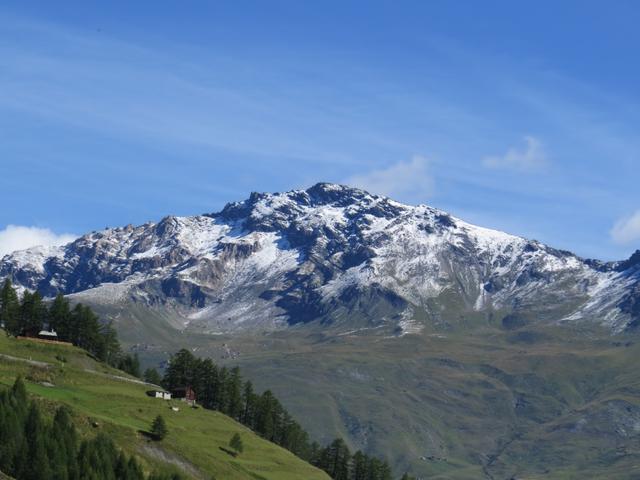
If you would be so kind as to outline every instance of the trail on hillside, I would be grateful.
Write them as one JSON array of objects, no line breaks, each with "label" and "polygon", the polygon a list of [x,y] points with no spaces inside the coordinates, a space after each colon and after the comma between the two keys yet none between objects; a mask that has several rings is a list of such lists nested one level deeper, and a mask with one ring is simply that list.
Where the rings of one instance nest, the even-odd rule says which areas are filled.
[{"label": "trail on hillside", "polygon": [[176,466],[197,480],[205,480],[205,478],[201,472],[193,465],[187,461],[175,455],[168,452],[157,446],[148,444],[141,447],[140,450],[144,453],[156,459]]},{"label": "trail on hillside", "polygon": [[17,357],[12,356],[4,354],[0,354],[0,358],[11,361],[16,361],[30,364],[31,365],[39,367],[46,368],[50,367],[51,365],[50,363],[28,359]]},{"label": "trail on hillside", "polygon": [[105,377],[117,380],[125,381],[142,385],[153,386],[151,387],[161,388],[160,386],[153,384],[140,380],[122,376],[118,375],[110,374],[89,369],[84,369],[85,372]]}]

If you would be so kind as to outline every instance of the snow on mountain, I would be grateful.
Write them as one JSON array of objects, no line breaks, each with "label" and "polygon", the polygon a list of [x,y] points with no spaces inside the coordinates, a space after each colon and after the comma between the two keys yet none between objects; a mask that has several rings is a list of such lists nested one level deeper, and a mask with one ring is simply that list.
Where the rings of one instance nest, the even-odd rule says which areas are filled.
[{"label": "snow on mountain", "polygon": [[60,291],[82,300],[104,304],[134,302],[149,306],[170,308],[182,317],[185,325],[211,332],[231,331],[242,328],[282,328],[294,323],[311,321],[376,323],[384,320],[395,324],[406,333],[419,331],[418,313],[433,319],[454,308],[461,311],[497,311],[531,315],[551,321],[577,321],[589,319],[604,323],[617,331],[636,324],[640,316],[640,259],[612,264],[584,260],[568,252],[556,250],[538,242],[472,225],[429,206],[409,206],[357,189],[331,184],[318,184],[308,189],[275,194],[252,194],[248,200],[228,204],[221,212],[191,217],[166,217],[159,222],[92,232],[63,247],[34,248],[5,256],[0,262],[0,278],[11,277],[19,285],[52,296]]}]

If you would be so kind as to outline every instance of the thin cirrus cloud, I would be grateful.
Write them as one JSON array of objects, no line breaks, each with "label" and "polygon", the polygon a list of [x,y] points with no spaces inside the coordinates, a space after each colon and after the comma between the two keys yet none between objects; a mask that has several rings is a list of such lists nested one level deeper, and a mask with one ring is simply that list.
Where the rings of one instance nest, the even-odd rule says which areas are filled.
[{"label": "thin cirrus cloud", "polygon": [[434,181],[430,171],[430,163],[428,159],[422,156],[416,155],[409,161],[396,163],[386,168],[374,170],[364,174],[352,176],[346,180],[347,184],[364,189],[370,192],[409,201],[419,200],[431,195],[434,189]]},{"label": "thin cirrus cloud", "polygon": [[621,219],[616,222],[610,232],[612,240],[616,243],[622,245],[628,245],[634,242],[640,242],[640,210],[638,210],[629,216]]},{"label": "thin cirrus cloud", "polygon": [[0,230],[0,258],[15,251],[22,250],[37,246],[54,246],[63,245],[72,241],[77,237],[71,234],[57,234],[46,228],[33,227],[29,226],[8,225],[5,229]]},{"label": "thin cirrus cloud", "polygon": [[548,164],[548,159],[542,143],[540,140],[532,136],[524,136],[525,148],[510,147],[505,154],[497,156],[488,156],[484,158],[482,162],[485,167],[493,169],[505,169],[523,171],[527,171],[540,169]]}]

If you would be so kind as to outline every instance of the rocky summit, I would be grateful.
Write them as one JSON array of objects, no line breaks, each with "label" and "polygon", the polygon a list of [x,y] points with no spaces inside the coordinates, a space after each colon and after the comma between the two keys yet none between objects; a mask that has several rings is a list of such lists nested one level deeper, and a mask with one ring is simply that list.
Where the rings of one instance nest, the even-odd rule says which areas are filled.
[{"label": "rocky summit", "polygon": [[532,240],[469,224],[440,210],[424,205],[410,206],[362,190],[334,184],[320,183],[308,189],[270,194],[253,193],[247,200],[227,204],[221,212],[185,217],[168,216],[158,222],[91,232],[64,246],[49,248],[38,247],[6,255],[0,262],[0,279],[11,277],[17,286],[51,296],[59,292],[97,305],[135,304],[168,310],[180,320],[175,325],[212,334],[250,329],[275,330],[303,323],[329,325],[339,328],[381,328],[399,335],[420,331],[427,322],[447,328],[455,322],[447,312],[499,314],[506,328],[531,322],[596,322],[616,333],[640,324],[640,251],[626,261],[606,263],[582,258]]}]

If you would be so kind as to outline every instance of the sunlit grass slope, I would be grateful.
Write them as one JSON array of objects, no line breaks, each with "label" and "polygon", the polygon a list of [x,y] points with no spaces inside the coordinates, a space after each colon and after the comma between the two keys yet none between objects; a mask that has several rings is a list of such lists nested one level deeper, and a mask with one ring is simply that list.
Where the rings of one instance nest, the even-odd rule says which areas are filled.
[{"label": "sunlit grass slope", "polygon": [[[9,338],[0,330],[0,386],[10,386],[19,374],[26,378],[28,391],[41,400],[46,410],[51,412],[62,403],[73,408],[75,424],[84,435],[95,435],[99,430],[109,433],[120,447],[129,453],[137,455],[148,470],[159,468],[179,471],[189,478],[222,480],[245,479],[285,480],[290,479],[329,479],[326,475],[282,448],[262,439],[245,427],[222,414],[200,408],[193,409],[180,402],[168,402],[148,397],[145,393],[151,386],[133,382],[132,378],[92,359],[82,350],[68,346],[45,344]],[[167,421],[169,436],[159,443],[148,439],[143,432],[148,430],[152,421],[160,413]],[[227,447],[230,438],[236,432],[240,433],[244,446],[244,452],[235,458],[221,448]],[[178,412],[171,411],[170,404],[179,408]]]}]

